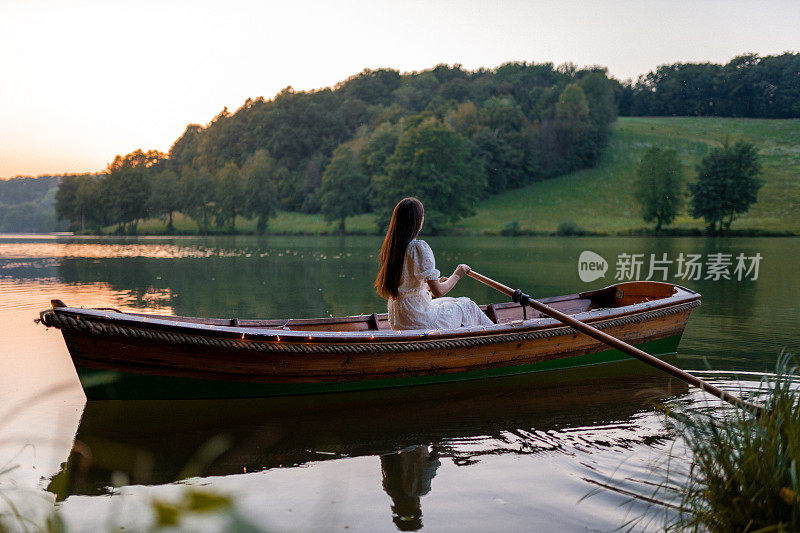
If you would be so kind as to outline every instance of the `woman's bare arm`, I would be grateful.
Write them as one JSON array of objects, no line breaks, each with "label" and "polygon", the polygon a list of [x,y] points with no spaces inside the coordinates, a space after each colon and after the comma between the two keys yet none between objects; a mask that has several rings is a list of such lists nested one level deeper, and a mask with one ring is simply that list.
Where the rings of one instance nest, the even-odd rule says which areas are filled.
[{"label": "woman's bare arm", "polygon": [[441,297],[447,294],[456,284],[459,280],[471,270],[469,266],[465,264],[460,264],[458,266],[450,277],[443,277],[436,280],[428,280],[428,285],[431,292],[434,297]]}]

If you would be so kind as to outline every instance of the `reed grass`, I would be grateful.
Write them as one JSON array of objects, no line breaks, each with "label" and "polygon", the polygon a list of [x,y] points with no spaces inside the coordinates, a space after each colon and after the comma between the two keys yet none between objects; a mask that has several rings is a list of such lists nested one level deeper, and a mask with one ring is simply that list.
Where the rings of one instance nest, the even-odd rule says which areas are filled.
[{"label": "reed grass", "polygon": [[755,532],[800,531],[800,477],[797,472],[800,461],[800,389],[800,373],[796,358],[783,354],[778,361],[775,374],[762,380],[759,397],[769,412],[759,417],[742,410],[715,409],[705,412],[678,410],[668,413],[683,430],[683,437],[691,452],[692,463],[682,491],[678,512],[667,520],[666,529],[672,531]]}]

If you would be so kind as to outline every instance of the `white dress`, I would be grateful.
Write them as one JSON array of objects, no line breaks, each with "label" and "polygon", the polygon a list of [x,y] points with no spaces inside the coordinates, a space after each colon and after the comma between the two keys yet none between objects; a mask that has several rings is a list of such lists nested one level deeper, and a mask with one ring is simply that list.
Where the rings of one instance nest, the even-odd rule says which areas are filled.
[{"label": "white dress", "polygon": [[449,297],[432,298],[428,288],[427,280],[438,280],[441,275],[435,267],[435,262],[432,250],[426,242],[421,240],[412,240],[406,249],[398,291],[400,297],[388,299],[388,317],[391,328],[396,330],[417,329],[448,329],[462,326],[492,325],[493,323],[473,301],[466,297],[455,298]]}]

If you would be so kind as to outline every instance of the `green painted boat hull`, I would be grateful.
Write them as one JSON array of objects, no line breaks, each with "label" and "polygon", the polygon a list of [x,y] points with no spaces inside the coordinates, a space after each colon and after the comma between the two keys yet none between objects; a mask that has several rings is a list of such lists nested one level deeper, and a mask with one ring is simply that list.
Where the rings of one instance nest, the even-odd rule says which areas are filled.
[{"label": "green painted boat hull", "polygon": [[[78,375],[88,400],[117,399],[175,399],[248,398],[341,392],[389,388],[491,378],[529,373],[549,371],[630,360],[630,356],[615,349],[610,349],[594,353],[561,358],[529,364],[501,367],[464,372],[386,379],[322,383],[284,383],[238,382],[181,378],[113,371],[78,368]],[[657,357],[669,356],[676,353],[681,334],[637,345],[643,350]]]}]

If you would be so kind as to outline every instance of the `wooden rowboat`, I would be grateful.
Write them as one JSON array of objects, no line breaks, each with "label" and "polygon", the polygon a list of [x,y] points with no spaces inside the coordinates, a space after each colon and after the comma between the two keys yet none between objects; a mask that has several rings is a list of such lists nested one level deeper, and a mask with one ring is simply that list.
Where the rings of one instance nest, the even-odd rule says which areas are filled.
[{"label": "wooden rowboat", "polygon": [[[112,309],[86,309],[69,307],[55,299],[52,308],[39,314],[43,325],[60,328],[88,399],[115,398],[162,398],[251,397],[372,389],[491,377],[596,364],[629,359],[627,355],[535,311],[513,303],[491,304],[481,307],[496,324],[491,326],[440,330],[390,330],[386,314],[313,319],[266,320],[210,319],[119,312]],[[540,301],[657,356],[675,353],[692,309],[700,304],[700,294],[680,286],[662,282],[627,282],[592,291],[544,299]]]}]

